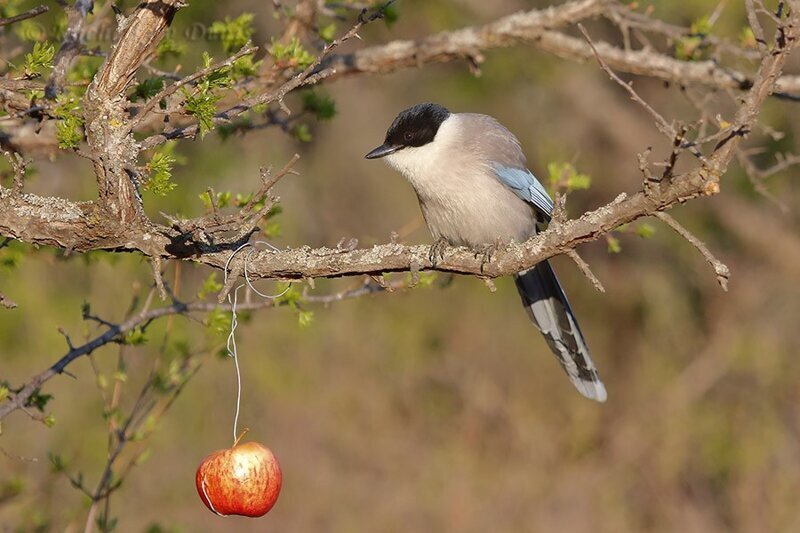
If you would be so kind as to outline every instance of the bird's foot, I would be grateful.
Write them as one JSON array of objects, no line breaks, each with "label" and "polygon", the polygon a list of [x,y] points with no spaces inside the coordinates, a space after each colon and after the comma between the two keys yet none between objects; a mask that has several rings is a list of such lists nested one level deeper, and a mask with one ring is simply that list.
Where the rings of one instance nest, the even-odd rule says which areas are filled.
[{"label": "bird's foot", "polygon": [[485,265],[489,264],[492,260],[493,256],[499,248],[499,244],[495,243],[479,246],[473,249],[475,255],[474,256],[476,259],[482,256],[481,267],[481,272],[483,272]]},{"label": "bird's foot", "polygon": [[449,243],[443,238],[439,238],[430,248],[429,255],[429,259],[431,263],[434,268],[437,266],[438,262],[444,258],[444,254],[448,247],[449,247]]}]

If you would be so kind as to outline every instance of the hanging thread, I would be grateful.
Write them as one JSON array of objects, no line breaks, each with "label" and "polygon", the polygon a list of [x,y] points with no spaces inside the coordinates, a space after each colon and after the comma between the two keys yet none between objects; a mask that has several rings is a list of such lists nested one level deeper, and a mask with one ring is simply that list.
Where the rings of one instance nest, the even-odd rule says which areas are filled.
[{"label": "hanging thread", "polygon": [[251,255],[259,250],[254,245],[263,245],[275,252],[279,251],[276,247],[265,241],[256,241],[252,243],[246,243],[238,247],[227,259],[224,270],[224,286],[227,286],[230,264],[235,256],[247,247],[252,248],[245,253],[243,260],[243,275],[245,282],[239,285],[232,291],[233,297],[229,291],[227,299],[231,307],[231,327],[226,346],[228,356],[234,360],[237,380],[237,393],[235,414],[233,426],[233,437],[235,442],[238,436],[238,422],[240,413],[241,395],[242,391],[241,376],[235,333],[238,323],[237,309],[238,305],[238,293],[240,289],[246,286],[256,294],[264,298],[273,300],[279,298],[287,293],[291,287],[292,281],[280,294],[272,295],[264,294],[256,289],[249,278],[248,263]]}]

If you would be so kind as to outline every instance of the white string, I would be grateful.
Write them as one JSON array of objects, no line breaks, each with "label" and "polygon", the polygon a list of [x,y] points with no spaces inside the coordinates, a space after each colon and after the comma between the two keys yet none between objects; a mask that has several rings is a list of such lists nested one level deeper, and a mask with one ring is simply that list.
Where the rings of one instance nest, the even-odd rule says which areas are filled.
[{"label": "white string", "polygon": [[235,334],[238,323],[237,307],[238,303],[238,291],[246,284],[250,289],[261,297],[274,300],[286,294],[292,286],[291,281],[281,293],[274,295],[263,294],[254,287],[249,277],[248,264],[250,257],[259,250],[255,248],[255,244],[261,244],[276,252],[280,250],[266,241],[256,241],[252,243],[246,243],[238,247],[227,259],[224,270],[224,286],[227,286],[230,263],[240,251],[248,247],[253,248],[244,255],[243,262],[243,271],[245,283],[238,285],[233,291],[233,297],[228,293],[227,299],[231,306],[232,317],[231,322],[231,329],[226,343],[227,355],[234,359],[237,381],[237,390],[236,407],[233,428],[234,443],[238,437],[238,423],[240,412],[241,396],[242,390],[240,369]]}]

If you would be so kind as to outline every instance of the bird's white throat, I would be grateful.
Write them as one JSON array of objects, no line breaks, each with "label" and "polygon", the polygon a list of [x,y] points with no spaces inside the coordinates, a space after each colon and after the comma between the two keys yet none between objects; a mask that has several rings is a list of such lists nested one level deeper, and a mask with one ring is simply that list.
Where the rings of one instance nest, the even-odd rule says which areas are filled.
[{"label": "bird's white throat", "polygon": [[439,174],[451,158],[447,157],[447,148],[452,145],[458,139],[460,130],[459,125],[458,115],[452,113],[440,126],[433,141],[418,147],[407,147],[385,157],[386,162],[402,174],[418,192],[424,191],[429,185],[430,178]]}]

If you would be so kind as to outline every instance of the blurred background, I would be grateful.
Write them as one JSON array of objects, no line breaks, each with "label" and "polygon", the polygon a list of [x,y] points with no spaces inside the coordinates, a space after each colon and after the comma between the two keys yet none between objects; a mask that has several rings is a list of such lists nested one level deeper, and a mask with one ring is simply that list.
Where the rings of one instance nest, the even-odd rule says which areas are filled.
[{"label": "blurred background", "polygon": [[[230,445],[236,386],[233,362],[218,355],[225,338],[200,320],[176,317],[155,323],[142,346],[107,346],[92,356],[98,372],[112,375],[122,350],[127,373],[118,404],[129,409],[155,363],[167,366],[182,348],[203,363],[145,441],[131,447],[150,452],[124,478],[110,505],[119,531],[800,531],[800,297],[797,174],[790,170],[769,180],[768,189],[791,208],[787,215],[755,192],[742,171],[734,165],[722,181],[722,194],[675,208],[671,213],[706,242],[732,270],[729,292],[723,292],[700,254],[657,220],[644,221],[657,231],[645,240],[633,228],[579,249],[608,290],[600,295],[568,259],[554,261],[610,394],[606,405],[588,402],[575,391],[520,306],[513,282],[498,279],[495,294],[476,278],[438,276],[430,286],[315,307],[311,325],[300,327],[297,311],[288,307],[254,312],[237,331],[243,376],[242,425],[275,452],[284,470],[284,490],[274,510],[260,520],[215,517],[202,506],[194,487],[194,470],[207,453]],[[284,212],[275,219],[281,230],[269,240],[278,247],[333,246],[342,239],[357,238],[362,246],[388,242],[395,231],[405,243],[430,243],[413,191],[398,173],[362,156],[380,142],[397,112],[421,101],[438,101],[452,110],[491,113],[519,137],[534,174],[546,176],[549,162],[568,161],[592,177],[591,188],[571,194],[567,208],[572,217],[641,187],[636,154],[653,145],[655,160],[670,152],[647,115],[593,63],[575,64],[522,45],[488,53],[479,78],[463,64],[435,65],[382,76],[343,78],[322,89],[335,100],[338,113],[331,121],[309,123],[309,140],[300,141],[276,128],[180,143],[175,150],[185,163],[175,169],[176,190],[164,198],[144,196],[148,214],[161,221],[159,211],[202,215],[201,193],[208,187],[245,193],[257,187],[261,164],[280,168],[297,151],[299,176],[287,176],[277,187]],[[86,357],[69,367],[77,379],[57,377],[45,386],[55,424],[49,429],[18,411],[4,421],[0,445],[0,531],[82,531],[90,503],[53,464],[54,453],[74,478],[80,472],[90,487],[96,483],[107,456],[106,395]],[[102,318],[118,321],[125,317],[133,293],[144,295],[153,281],[148,263],[135,255],[94,254],[64,258],[61,252],[15,245],[0,251],[0,290],[20,305],[16,310],[0,309],[0,379],[19,385],[65,353],[60,326],[78,342],[99,331],[80,317],[84,301]],[[400,0],[396,24],[374,23],[361,32],[361,47],[487,22],[513,11],[549,5],[546,1]],[[56,160],[37,158],[28,191],[87,200],[96,194],[89,162],[65,155]],[[191,3],[176,19],[177,30],[248,12],[255,13],[255,44],[268,42],[276,27],[271,4],[254,0]],[[636,88],[669,119],[692,120],[697,116],[680,89],[637,77]],[[770,154],[798,149],[793,130],[800,104],[770,101],[762,121],[788,134],[780,140],[755,138]],[[651,2],[654,17],[687,26],[718,8],[717,0]],[[170,263],[165,274],[182,299],[192,300],[210,270]],[[726,3],[713,32],[736,40],[745,21],[740,1]],[[191,44],[182,60],[188,73],[204,49],[221,58],[219,43]],[[318,281],[312,295],[358,286],[361,280]],[[619,40],[612,27],[600,23],[589,28],[598,39]]]}]

